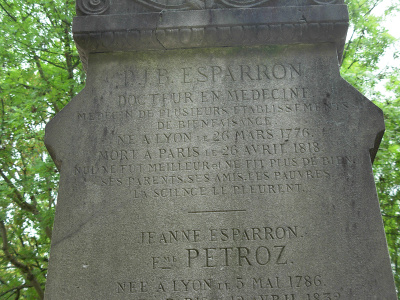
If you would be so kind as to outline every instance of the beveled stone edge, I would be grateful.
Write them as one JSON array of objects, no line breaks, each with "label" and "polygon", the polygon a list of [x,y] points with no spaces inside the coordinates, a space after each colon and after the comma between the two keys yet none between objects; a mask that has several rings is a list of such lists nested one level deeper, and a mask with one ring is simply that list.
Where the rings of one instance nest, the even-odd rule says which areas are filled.
[{"label": "beveled stone edge", "polygon": [[169,11],[158,13],[150,13],[131,15],[82,16],[74,18],[73,31],[75,41],[83,64],[86,70],[88,55],[92,53],[151,50],[159,50],[218,47],[249,46],[293,44],[336,43],[339,61],[341,61],[348,27],[348,14],[346,5],[336,5],[334,6],[312,6],[296,7],[241,9],[206,10],[186,11]]}]

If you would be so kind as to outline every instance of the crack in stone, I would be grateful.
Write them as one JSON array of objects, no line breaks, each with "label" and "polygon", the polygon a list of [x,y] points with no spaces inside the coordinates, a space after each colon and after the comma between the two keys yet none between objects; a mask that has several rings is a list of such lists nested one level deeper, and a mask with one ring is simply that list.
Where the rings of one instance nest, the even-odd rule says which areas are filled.
[{"label": "crack in stone", "polygon": [[159,18],[156,25],[155,32],[155,37],[158,43],[162,46],[164,50],[168,50],[167,49],[159,39],[158,36],[158,31],[159,23],[162,21],[163,15],[164,10],[161,10],[159,14]]}]

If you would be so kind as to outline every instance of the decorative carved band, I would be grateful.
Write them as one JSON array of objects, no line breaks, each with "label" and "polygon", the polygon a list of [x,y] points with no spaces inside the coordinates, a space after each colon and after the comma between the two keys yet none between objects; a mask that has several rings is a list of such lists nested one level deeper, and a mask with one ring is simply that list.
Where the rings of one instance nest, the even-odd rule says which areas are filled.
[{"label": "decorative carved band", "polygon": [[203,9],[205,8],[205,4],[203,0],[184,0],[177,2],[176,0],[174,4],[172,4],[168,3],[168,0],[163,1],[149,0],[136,0],[137,2],[146,6],[154,10],[159,10],[157,11],[166,10],[176,10],[197,9]]},{"label": "decorative carved band", "polygon": [[[278,1],[268,0],[131,0],[133,4],[138,4],[146,7],[154,11],[177,10],[196,10],[220,8],[242,8],[265,7],[269,6],[274,7],[278,5],[285,5]],[[77,5],[81,14],[88,15],[96,15],[103,14],[109,10],[110,6],[110,0],[77,0]],[[307,1],[308,5],[322,5],[335,4],[344,1],[334,0],[302,0]]]},{"label": "decorative carved band", "polygon": [[108,0],[77,0],[77,5],[81,12],[85,14],[91,15],[95,15],[102,14],[108,10],[110,6],[110,1]]},{"label": "decorative carved band", "polygon": [[334,4],[338,1],[336,0],[314,0],[315,3],[320,4]]},{"label": "decorative carved band", "polygon": [[172,1],[164,0],[135,0],[138,2],[146,6],[159,11],[164,10],[177,10],[194,9],[198,9],[213,8],[219,6],[231,8],[250,8],[267,4],[271,0],[208,0],[206,4],[206,0],[187,0],[175,1],[175,3],[169,3]]},{"label": "decorative carved band", "polygon": [[224,0],[219,0],[218,2],[222,3],[227,7],[245,8],[249,8],[263,5],[271,1],[267,0]]}]

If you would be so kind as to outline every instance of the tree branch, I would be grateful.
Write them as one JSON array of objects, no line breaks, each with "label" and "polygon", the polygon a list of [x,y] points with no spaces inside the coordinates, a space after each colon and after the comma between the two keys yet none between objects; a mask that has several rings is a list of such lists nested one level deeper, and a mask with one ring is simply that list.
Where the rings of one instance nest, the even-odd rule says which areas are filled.
[{"label": "tree branch", "polygon": [[7,281],[1,277],[0,278],[0,283],[2,283],[4,285],[9,285],[5,282]]},{"label": "tree branch", "polygon": [[26,211],[30,212],[35,215],[37,215],[39,212],[36,206],[30,204],[25,201],[24,198],[17,188],[15,186],[4,173],[0,167],[0,175],[11,189],[12,189],[16,199],[15,203],[22,209]]},{"label": "tree branch", "polygon": [[1,3],[0,2],[0,6],[4,11],[14,22],[18,22],[16,18],[9,13]]},{"label": "tree branch", "polygon": [[[42,221],[42,218],[36,205],[34,205],[27,203],[24,199],[24,198],[17,188],[5,174],[1,168],[0,169],[0,175],[11,189],[12,189],[15,197],[15,202],[17,206],[26,211],[30,212],[37,217],[39,221]],[[48,238],[51,239],[52,237],[52,230],[49,226],[45,226],[44,230]],[[35,198],[34,197],[33,202],[33,203],[37,203]]]},{"label": "tree branch", "polygon": [[44,299],[44,292],[42,289],[40,284],[37,279],[28,266],[19,261],[9,252],[9,248],[6,229],[3,220],[0,220],[0,231],[2,239],[3,244],[2,249],[7,260],[17,268],[23,273],[26,275],[26,279],[32,283],[32,285],[35,289],[38,294],[40,299]]},{"label": "tree branch", "polygon": [[8,293],[15,291],[18,293],[21,290],[27,288],[29,288],[34,287],[32,285],[28,284],[24,284],[16,287],[14,287],[0,294],[0,298]]}]

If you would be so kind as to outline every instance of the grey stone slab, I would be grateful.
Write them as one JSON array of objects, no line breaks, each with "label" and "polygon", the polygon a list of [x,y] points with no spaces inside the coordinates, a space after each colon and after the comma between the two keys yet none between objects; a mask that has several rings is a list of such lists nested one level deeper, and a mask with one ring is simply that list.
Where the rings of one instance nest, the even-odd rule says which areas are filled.
[{"label": "grey stone slab", "polygon": [[61,173],[46,292],[46,299],[113,299],[236,300],[397,299],[371,166],[384,130],[382,113],[378,108],[340,77],[336,44],[332,42],[311,45],[263,46],[137,51],[126,53],[90,53],[87,86],[47,125],[45,142]]},{"label": "grey stone slab", "polygon": [[47,125],[45,142],[61,174],[45,299],[287,300],[372,299],[397,299],[371,167],[384,131],[382,112],[340,77],[338,64],[341,60],[348,24],[347,8],[342,1],[303,0],[291,1],[246,0],[186,1],[109,0],[94,1],[78,0],[73,29],[74,37],[88,75],[86,87]]}]

